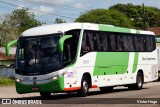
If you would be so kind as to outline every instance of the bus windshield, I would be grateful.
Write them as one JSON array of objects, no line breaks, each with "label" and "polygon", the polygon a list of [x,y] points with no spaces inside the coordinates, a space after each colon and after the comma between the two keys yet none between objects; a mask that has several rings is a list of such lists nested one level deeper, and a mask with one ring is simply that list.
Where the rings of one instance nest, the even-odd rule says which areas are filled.
[{"label": "bus windshield", "polygon": [[53,34],[51,35],[47,35],[32,37],[21,37],[18,42],[16,57],[16,72],[17,74],[26,75],[40,75],[50,73],[60,69],[61,67],[62,52],[58,52],[58,42],[61,36],[61,34]]}]

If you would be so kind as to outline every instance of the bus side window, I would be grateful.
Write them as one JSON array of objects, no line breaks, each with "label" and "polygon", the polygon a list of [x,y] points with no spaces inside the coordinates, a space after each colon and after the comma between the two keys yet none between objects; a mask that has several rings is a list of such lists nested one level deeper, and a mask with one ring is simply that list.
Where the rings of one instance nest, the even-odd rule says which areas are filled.
[{"label": "bus side window", "polygon": [[116,49],[117,47],[116,51],[121,52],[124,50],[123,45],[123,39],[121,34],[117,34],[116,37],[116,46],[117,44]]},{"label": "bus side window", "polygon": [[133,52],[134,51],[133,42],[133,37],[128,35],[123,35],[123,39],[124,51],[128,52],[129,51]]},{"label": "bus side window", "polygon": [[116,43],[115,36],[117,36],[113,33],[110,33],[110,37],[111,45],[111,51],[116,51]]},{"label": "bus side window", "polygon": [[97,51],[101,51],[102,44],[100,40],[100,33],[98,32],[96,32],[94,36],[94,45],[95,49],[93,50]]},{"label": "bus side window", "polygon": [[86,31],[85,30],[82,42],[82,46],[81,53],[82,51],[81,56],[91,51],[92,49],[93,51],[94,46],[93,41],[93,37],[90,36],[94,36],[93,35]]},{"label": "bus side window", "polygon": [[87,44],[88,40],[87,42],[87,38],[86,34],[87,36],[86,32],[83,37],[82,44],[82,50],[83,54],[88,52],[90,49],[88,42]]},{"label": "bus side window", "polygon": [[103,52],[108,51],[109,51],[109,46],[107,45],[111,42],[107,41],[109,40],[109,35],[108,37],[107,33],[103,33],[105,32],[101,33],[103,32],[100,33],[101,43],[101,47],[102,47],[101,51],[105,51]]},{"label": "bus side window", "polygon": [[155,48],[154,43],[155,45],[154,41],[155,43],[154,38],[154,37],[147,35],[145,36],[145,40],[146,44],[145,42],[146,46],[146,50],[149,52],[154,50]]},{"label": "bus side window", "polygon": [[134,36],[135,44],[135,48],[136,50],[134,51],[138,51],[143,52],[144,51],[144,47],[143,43],[144,45],[143,40],[143,36],[137,35]]},{"label": "bus side window", "polygon": [[152,51],[156,49],[156,40],[154,36],[152,34],[151,38],[152,36],[152,50],[150,51]]},{"label": "bus side window", "polygon": [[94,51],[95,50],[94,43],[94,37],[93,32],[89,32],[88,31],[87,36],[89,43],[90,51]]},{"label": "bus side window", "polygon": [[63,64],[64,66],[68,65],[71,61],[71,44],[69,42],[71,38],[69,39],[67,39],[64,43],[64,50],[63,55],[64,53],[63,58]]},{"label": "bus side window", "polygon": [[72,35],[72,38],[67,39],[64,44],[64,55],[63,57],[64,59],[63,58],[64,62],[66,62],[66,64],[64,66],[73,62],[76,58],[77,51],[79,39],[80,34],[80,30],[79,29],[76,29],[72,30],[65,32],[65,35]]}]

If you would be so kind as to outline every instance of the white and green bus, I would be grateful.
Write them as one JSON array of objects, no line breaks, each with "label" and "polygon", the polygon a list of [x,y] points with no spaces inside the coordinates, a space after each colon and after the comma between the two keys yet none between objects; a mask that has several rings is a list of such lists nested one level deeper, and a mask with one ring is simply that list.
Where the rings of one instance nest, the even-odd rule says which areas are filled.
[{"label": "white and green bus", "polygon": [[[23,32],[19,38],[17,42],[17,46],[15,66],[16,80],[16,89],[19,94],[35,92],[40,92],[41,97],[49,97],[51,93],[66,92],[77,92],[82,96],[87,96],[89,88],[100,88],[100,90],[104,92],[113,90],[114,87],[119,86],[126,86],[130,89],[142,89],[144,83],[153,81],[158,79],[157,54],[155,37],[154,32],[137,30],[100,24],[82,23],[66,23],[62,24],[58,24],[48,25],[32,28]],[[7,52],[8,53],[9,46],[8,45]]]}]

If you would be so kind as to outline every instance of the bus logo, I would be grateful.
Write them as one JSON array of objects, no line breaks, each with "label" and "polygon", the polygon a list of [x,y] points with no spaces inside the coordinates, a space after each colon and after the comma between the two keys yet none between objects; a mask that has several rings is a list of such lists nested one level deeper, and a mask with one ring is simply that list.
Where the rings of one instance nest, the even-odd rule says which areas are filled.
[{"label": "bus logo", "polygon": [[37,77],[33,77],[33,84],[36,85],[36,83]]}]

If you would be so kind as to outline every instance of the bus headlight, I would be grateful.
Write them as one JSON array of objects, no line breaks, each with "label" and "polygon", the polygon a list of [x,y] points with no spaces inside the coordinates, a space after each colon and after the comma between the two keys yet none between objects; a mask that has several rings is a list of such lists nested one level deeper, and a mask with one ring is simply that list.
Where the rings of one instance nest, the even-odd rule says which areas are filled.
[{"label": "bus headlight", "polygon": [[50,79],[53,80],[59,79],[57,78],[59,77],[55,76]]},{"label": "bus headlight", "polygon": [[21,80],[17,78],[14,80],[17,82],[21,82]]},{"label": "bus headlight", "polygon": [[60,76],[58,75],[51,77],[51,81],[54,80],[58,79]]},{"label": "bus headlight", "polygon": [[51,80],[55,80],[65,75],[67,72],[63,72],[62,74],[59,74],[55,76],[51,77]]}]

